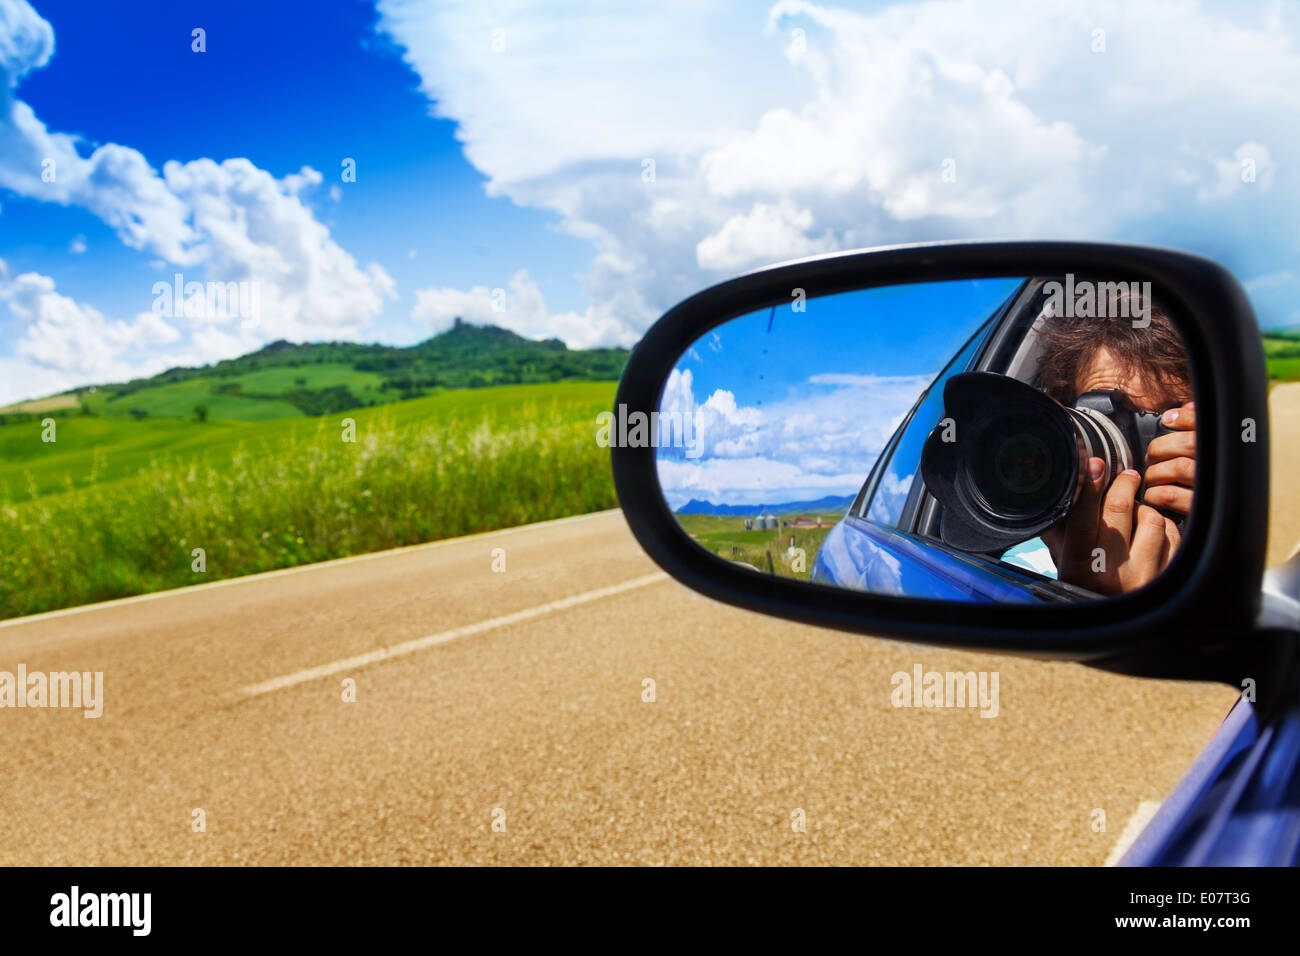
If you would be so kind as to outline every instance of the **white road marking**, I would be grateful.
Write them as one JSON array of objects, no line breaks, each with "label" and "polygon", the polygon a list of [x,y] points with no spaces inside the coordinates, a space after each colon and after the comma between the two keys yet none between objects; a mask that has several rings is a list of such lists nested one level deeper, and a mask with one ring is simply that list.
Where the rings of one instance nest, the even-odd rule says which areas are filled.
[{"label": "white road marking", "polygon": [[154,592],[0,621],[0,629],[45,621],[87,612],[129,605],[284,576],[308,572],[321,568],[351,564],[403,553],[434,549],[472,540],[502,536],[535,529],[555,526],[592,519],[618,512],[620,508],[545,521],[363,554],[194,585]]},{"label": "white road marking", "polygon": [[1138,806],[1130,817],[1103,865],[1109,867],[1116,866],[1160,808],[1161,801],[1144,800],[1139,802]]},{"label": "white road marking", "polygon": [[589,591],[505,615],[489,619],[303,670],[241,688],[239,694],[245,698],[262,695],[324,677],[413,653],[461,638],[544,616],[551,613],[599,600],[603,598],[669,579],[665,572],[657,572],[609,586]]}]

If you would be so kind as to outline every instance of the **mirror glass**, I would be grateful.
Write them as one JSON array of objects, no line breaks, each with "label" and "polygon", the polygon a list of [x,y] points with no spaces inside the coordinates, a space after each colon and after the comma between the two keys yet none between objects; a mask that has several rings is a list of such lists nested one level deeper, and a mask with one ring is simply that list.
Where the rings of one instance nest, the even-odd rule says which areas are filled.
[{"label": "mirror glass", "polygon": [[682,353],[664,386],[657,421],[650,423],[661,488],[681,527],[699,546],[758,575],[773,575],[892,595],[974,603],[1092,601],[1142,588],[1162,572],[1179,548],[1192,508],[1196,453],[1195,416],[1190,366],[1176,313],[1149,281],[1070,275],[915,283],[807,298],[797,289],[788,299],[719,325]]}]

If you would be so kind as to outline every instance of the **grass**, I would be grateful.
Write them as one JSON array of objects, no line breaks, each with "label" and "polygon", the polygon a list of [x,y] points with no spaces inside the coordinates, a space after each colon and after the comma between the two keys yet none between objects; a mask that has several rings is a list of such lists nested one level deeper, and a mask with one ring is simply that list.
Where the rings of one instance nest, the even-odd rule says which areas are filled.
[{"label": "grass", "polygon": [[[678,522],[701,546],[726,560],[747,563],[761,571],[773,573],[779,576],[807,580],[818,550],[840,514],[822,515],[823,528],[782,528],[778,530],[744,530],[744,517],[711,515],[676,515]],[[795,570],[791,556],[787,552],[792,535],[795,547],[805,550],[806,559],[803,570]]]},{"label": "grass", "polygon": [[[597,510],[616,505],[606,451],[595,444],[595,415],[612,405],[615,383],[562,383],[455,392],[317,419],[264,422],[130,422],[82,417],[59,422],[58,442],[41,444],[37,425],[0,426],[0,617],[11,617]],[[356,442],[343,442],[342,418],[354,418]],[[193,571],[195,548],[203,548],[206,571]]]},{"label": "grass", "polygon": [[284,397],[287,393],[303,390],[317,391],[340,386],[348,387],[362,403],[395,403],[400,397],[396,390],[381,390],[383,377],[373,372],[359,371],[344,363],[322,363],[297,367],[283,366],[258,369],[236,375],[208,376],[146,387],[130,393],[118,394],[112,390],[87,391],[83,396],[85,403],[95,415],[116,418],[132,418],[142,410],[150,418],[192,418],[195,405],[203,404],[209,408],[209,420],[265,421],[303,416],[302,410]]},{"label": "grass", "polygon": [[1289,335],[1266,334],[1262,337],[1268,375],[1270,382],[1300,380],[1300,337]]},{"label": "grass", "polygon": [[138,421],[77,415],[56,421],[56,442],[43,442],[39,420],[0,426],[0,503],[23,501],[134,477],[163,459],[202,460],[217,466],[229,461],[237,450],[254,442],[275,447],[315,433],[324,423],[337,431],[343,418],[353,418],[360,426],[385,413],[399,427],[445,418],[507,413],[524,405],[556,402],[585,409],[608,410],[616,384],[579,382],[450,391],[382,408],[357,409],[317,419],[296,418],[257,422],[231,420],[200,423],[184,420],[148,419]]},{"label": "grass", "polygon": [[1300,380],[1300,356],[1290,356],[1286,357],[1270,357],[1266,359],[1269,379],[1279,381],[1293,381]]},{"label": "grass", "polygon": [[210,419],[231,419],[249,421],[262,421],[291,417],[301,417],[301,411],[288,401],[259,399],[215,391],[222,383],[209,379],[194,379],[188,381],[146,388],[115,398],[105,391],[87,392],[84,397],[86,404],[96,416],[130,419],[134,408],[143,411],[151,418],[192,418],[196,404],[208,406]]},{"label": "grass", "polygon": [[261,369],[220,381],[238,383],[245,392],[253,393],[278,394],[298,388],[318,389],[344,385],[352,388],[355,393],[360,394],[368,389],[377,392],[383,380],[379,373],[360,371],[340,362],[298,367],[274,367]]}]

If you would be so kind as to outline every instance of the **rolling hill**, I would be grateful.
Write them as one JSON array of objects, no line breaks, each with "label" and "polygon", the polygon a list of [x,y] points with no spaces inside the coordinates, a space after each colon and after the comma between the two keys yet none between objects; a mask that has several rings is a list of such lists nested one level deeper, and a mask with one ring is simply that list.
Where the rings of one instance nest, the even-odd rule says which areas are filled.
[{"label": "rolling hill", "polygon": [[496,326],[476,326],[457,320],[449,330],[410,347],[336,342],[298,344],[277,340],[248,355],[197,368],[173,368],[149,378],[77,389],[62,395],[0,409],[0,423],[46,414],[61,416],[89,415],[108,418],[261,421],[327,414],[407,400],[446,390],[568,381],[617,381],[629,352],[620,348],[571,350],[558,339],[535,341]]}]

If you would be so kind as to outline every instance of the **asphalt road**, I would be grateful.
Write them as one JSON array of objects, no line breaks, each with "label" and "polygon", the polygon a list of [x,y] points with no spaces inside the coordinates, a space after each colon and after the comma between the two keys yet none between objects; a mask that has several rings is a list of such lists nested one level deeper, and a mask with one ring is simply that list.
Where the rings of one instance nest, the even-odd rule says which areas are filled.
[{"label": "asphalt road", "polygon": [[[1129,823],[1150,813],[1212,734],[1236,695],[1224,686],[1135,680],[1068,665],[931,650],[786,623],[712,603],[666,578],[642,555],[617,511],[0,624],[0,670],[104,672],[103,715],[92,719],[72,709],[0,709],[0,864],[714,864],[759,863],[972,864],[1102,864]],[[891,677],[921,670],[998,672],[998,710],[895,708]],[[1274,391],[1275,503],[1300,470],[1285,433],[1300,434],[1300,385]],[[1288,553],[1300,539],[1300,514],[1292,500],[1275,513],[1271,551]],[[494,549],[504,549],[505,571],[493,571]]]}]

